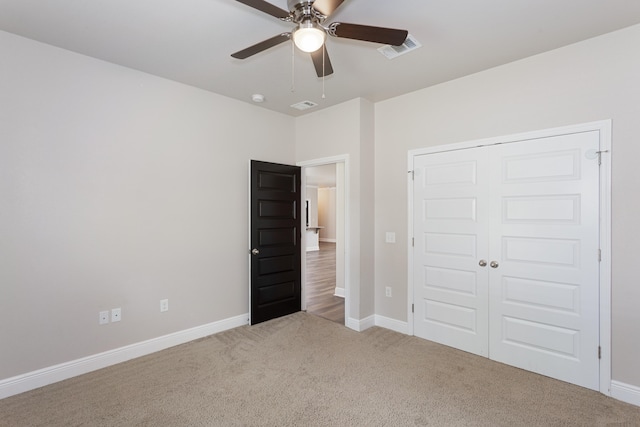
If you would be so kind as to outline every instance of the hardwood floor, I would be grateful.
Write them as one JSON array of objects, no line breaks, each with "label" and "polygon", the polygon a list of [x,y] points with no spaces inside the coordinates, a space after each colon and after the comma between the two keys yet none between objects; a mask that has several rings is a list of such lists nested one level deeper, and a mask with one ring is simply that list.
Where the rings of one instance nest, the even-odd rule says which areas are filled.
[{"label": "hardwood floor", "polygon": [[344,325],[345,321],[344,314],[344,298],[334,296],[336,281],[335,277],[336,267],[336,243],[320,242],[320,250],[306,253],[307,260],[306,265],[307,312],[333,321]]}]

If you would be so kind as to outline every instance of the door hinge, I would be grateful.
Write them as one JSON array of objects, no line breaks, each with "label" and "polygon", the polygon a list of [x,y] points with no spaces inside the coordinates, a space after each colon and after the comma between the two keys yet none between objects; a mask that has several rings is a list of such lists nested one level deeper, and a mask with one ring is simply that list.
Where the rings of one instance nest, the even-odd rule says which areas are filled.
[{"label": "door hinge", "polygon": [[598,156],[598,165],[601,165],[602,161],[602,153],[607,153],[610,151],[608,150],[601,150],[596,152]]},{"label": "door hinge", "polygon": [[598,261],[601,262],[602,260],[602,253],[601,249],[598,249]]},{"label": "door hinge", "polygon": [[598,359],[601,359],[601,346],[598,346]]},{"label": "door hinge", "polygon": [[414,247],[414,239],[412,236],[412,247]]},{"label": "door hinge", "polygon": [[414,304],[412,304],[411,310],[412,308],[412,313],[414,313]]}]

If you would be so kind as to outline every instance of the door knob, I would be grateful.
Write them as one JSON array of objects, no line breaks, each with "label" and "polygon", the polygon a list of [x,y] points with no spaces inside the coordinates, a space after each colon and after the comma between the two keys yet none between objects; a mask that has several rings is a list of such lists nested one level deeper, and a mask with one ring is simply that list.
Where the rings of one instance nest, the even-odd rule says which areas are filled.
[{"label": "door knob", "polygon": [[255,248],[251,250],[251,254],[254,255],[254,256],[259,254],[259,250]]},{"label": "door knob", "polygon": [[493,268],[497,268],[499,266],[498,262],[494,261],[491,261],[490,266]]},{"label": "door knob", "polygon": [[480,260],[479,262],[479,266],[484,267],[487,265],[487,261],[485,260]]}]

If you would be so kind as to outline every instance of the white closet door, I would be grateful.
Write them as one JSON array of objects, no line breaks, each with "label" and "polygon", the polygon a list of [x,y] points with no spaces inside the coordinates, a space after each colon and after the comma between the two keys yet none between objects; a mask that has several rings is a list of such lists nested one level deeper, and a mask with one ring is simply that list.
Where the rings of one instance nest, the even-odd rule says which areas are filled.
[{"label": "white closet door", "polygon": [[488,356],[488,267],[478,265],[481,259],[487,260],[488,239],[488,159],[486,150],[480,148],[418,156],[414,161],[414,335],[484,356]]},{"label": "white closet door", "polygon": [[599,172],[597,157],[590,155],[599,149],[599,133],[594,131],[499,145],[490,147],[490,260],[498,263],[497,268],[489,268],[490,279],[489,337],[490,358],[501,362],[596,390],[599,386],[598,348],[599,344]]}]

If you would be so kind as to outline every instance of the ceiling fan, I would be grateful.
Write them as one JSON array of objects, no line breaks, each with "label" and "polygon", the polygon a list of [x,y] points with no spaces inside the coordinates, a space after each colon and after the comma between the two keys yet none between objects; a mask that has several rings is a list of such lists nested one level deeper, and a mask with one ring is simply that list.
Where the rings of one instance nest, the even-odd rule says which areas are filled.
[{"label": "ceiling fan", "polygon": [[293,39],[295,45],[302,51],[310,53],[318,77],[322,77],[332,74],[333,70],[325,44],[327,33],[331,36],[399,46],[407,39],[408,32],[404,30],[336,22],[332,23],[327,26],[323,25],[326,20],[345,0],[288,0],[288,12],[264,0],[236,0],[239,2],[275,17],[283,21],[297,24],[291,32],[280,34],[232,54],[231,56],[238,59],[244,59],[289,40]]}]

